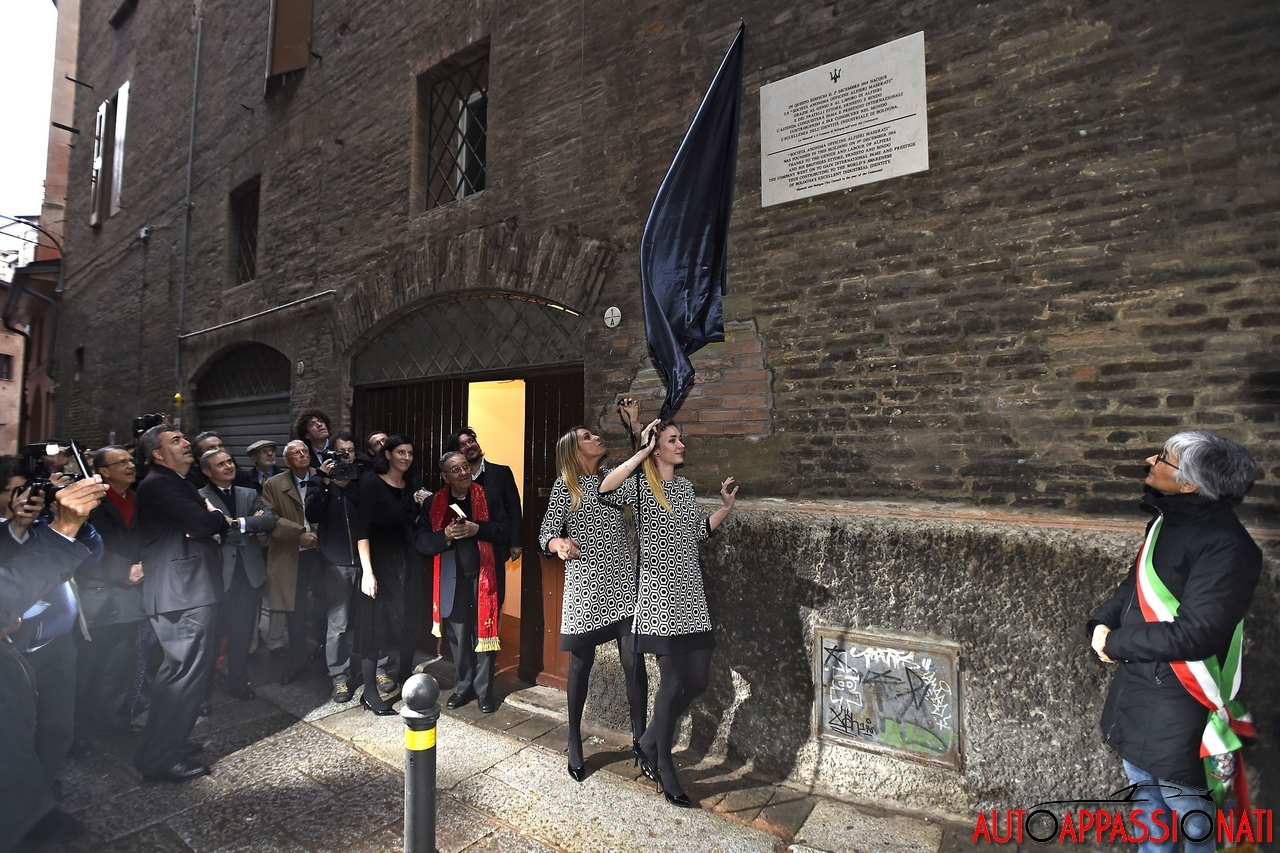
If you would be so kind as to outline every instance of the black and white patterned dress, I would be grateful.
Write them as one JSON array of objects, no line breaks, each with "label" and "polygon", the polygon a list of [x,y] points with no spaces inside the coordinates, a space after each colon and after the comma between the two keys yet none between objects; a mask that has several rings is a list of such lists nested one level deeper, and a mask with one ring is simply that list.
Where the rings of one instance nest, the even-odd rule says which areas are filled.
[{"label": "black and white patterned dress", "polygon": [[701,517],[691,481],[681,476],[661,484],[673,512],[669,514],[659,506],[642,472],[636,476],[628,477],[616,491],[601,495],[601,501],[618,507],[629,505],[635,506],[640,547],[639,591],[633,626],[638,640],[637,651],[655,654],[673,654],[715,647],[698,554],[698,544],[711,534],[709,520]]},{"label": "black and white patterned dress", "polygon": [[539,543],[544,552],[550,539],[566,535],[580,542],[580,556],[566,561],[559,650],[572,651],[607,642],[630,633],[635,601],[636,570],[620,509],[600,502],[598,488],[602,476],[591,475],[578,478],[583,494],[582,506],[575,512],[571,512],[571,496],[563,480],[558,478],[552,488],[547,511],[540,528]]}]

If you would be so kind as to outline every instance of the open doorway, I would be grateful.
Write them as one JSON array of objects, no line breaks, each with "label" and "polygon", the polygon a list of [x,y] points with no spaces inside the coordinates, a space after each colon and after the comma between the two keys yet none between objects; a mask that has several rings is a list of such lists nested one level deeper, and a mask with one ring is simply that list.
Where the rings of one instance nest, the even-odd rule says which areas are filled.
[{"label": "open doorway", "polygon": [[[521,379],[468,382],[466,394],[467,407],[466,422],[476,433],[486,459],[510,467],[521,495],[521,507],[525,507],[525,451],[526,383]],[[516,671],[520,661],[522,586],[521,560],[511,560],[505,565],[507,594],[503,603],[500,625],[500,648],[497,661],[498,671]],[[539,519],[525,518],[525,525],[541,523]]]},{"label": "open doorway", "polygon": [[[560,370],[527,371],[515,377],[458,377],[355,389],[352,421],[361,440],[371,431],[402,432],[413,441],[423,483],[433,490],[441,487],[438,458],[451,432],[471,425],[487,458],[511,467],[521,493],[523,516],[523,559],[509,563],[500,637],[499,669],[515,672],[521,680],[564,688],[570,656],[558,650],[559,628],[564,579],[562,562],[541,555],[537,536],[556,476],[555,445],[560,435],[584,420],[584,370],[579,366]],[[426,602],[426,618],[430,618],[431,602]]]}]

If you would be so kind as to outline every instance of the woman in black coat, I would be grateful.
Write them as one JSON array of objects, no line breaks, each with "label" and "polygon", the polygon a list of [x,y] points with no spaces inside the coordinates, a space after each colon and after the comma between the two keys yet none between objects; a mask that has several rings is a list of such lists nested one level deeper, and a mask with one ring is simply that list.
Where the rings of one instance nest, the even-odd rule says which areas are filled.
[{"label": "woman in black coat", "polygon": [[402,435],[390,436],[383,445],[374,472],[361,476],[355,535],[362,573],[351,607],[351,642],[353,653],[362,659],[363,692],[360,703],[375,714],[388,715],[394,711],[379,695],[376,683],[376,661],[396,646],[400,652],[398,683],[403,683],[411,672],[413,659],[422,631],[423,592],[421,559],[410,546],[412,526],[417,514],[412,485],[406,477],[414,457],[412,443]]}]

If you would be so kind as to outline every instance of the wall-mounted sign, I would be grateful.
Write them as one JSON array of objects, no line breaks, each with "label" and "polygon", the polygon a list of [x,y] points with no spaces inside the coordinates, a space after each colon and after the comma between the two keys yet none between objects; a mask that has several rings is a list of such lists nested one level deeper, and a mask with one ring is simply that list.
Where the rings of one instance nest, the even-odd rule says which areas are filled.
[{"label": "wall-mounted sign", "polygon": [[928,169],[924,35],[919,32],[761,87],[761,176],[762,206],[768,206]]},{"label": "wall-mounted sign", "polygon": [[958,675],[960,647],[953,642],[822,628],[815,628],[815,683],[817,687],[817,733],[820,738],[915,761],[938,765],[957,771],[961,770],[961,737]]}]

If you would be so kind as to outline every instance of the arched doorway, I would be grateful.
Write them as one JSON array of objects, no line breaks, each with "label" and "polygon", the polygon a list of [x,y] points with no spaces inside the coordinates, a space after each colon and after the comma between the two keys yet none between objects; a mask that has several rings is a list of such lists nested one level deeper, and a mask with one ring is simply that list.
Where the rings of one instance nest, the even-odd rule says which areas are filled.
[{"label": "arched doorway", "polygon": [[[397,321],[353,358],[353,424],[359,436],[378,430],[403,433],[415,442],[424,483],[435,490],[441,482],[437,460],[449,433],[468,424],[475,428],[487,458],[514,467],[522,493],[524,556],[519,566],[509,565],[499,668],[517,671],[521,679],[564,686],[569,656],[558,652],[559,615],[563,588],[563,566],[539,556],[538,531],[555,477],[555,440],[568,428],[583,421],[583,316],[554,304],[523,295],[495,294],[460,298],[430,306]],[[502,457],[496,450],[500,438],[510,439]]]},{"label": "arched doorway", "polygon": [[261,343],[246,343],[227,351],[205,370],[196,384],[196,397],[200,430],[215,430],[239,462],[246,464],[245,448],[254,441],[264,439],[274,440],[281,449],[289,439],[291,428],[291,370],[288,358],[275,349]]}]

